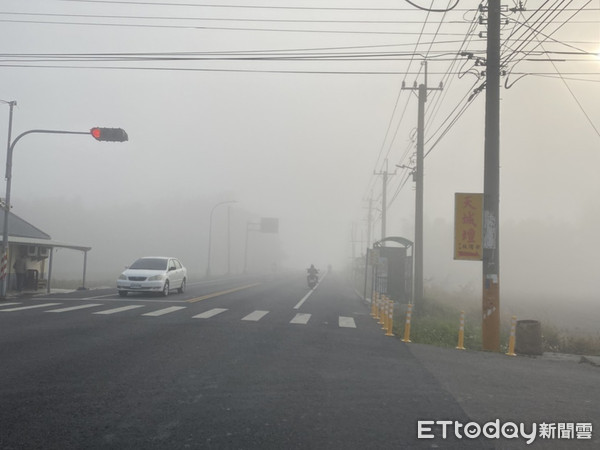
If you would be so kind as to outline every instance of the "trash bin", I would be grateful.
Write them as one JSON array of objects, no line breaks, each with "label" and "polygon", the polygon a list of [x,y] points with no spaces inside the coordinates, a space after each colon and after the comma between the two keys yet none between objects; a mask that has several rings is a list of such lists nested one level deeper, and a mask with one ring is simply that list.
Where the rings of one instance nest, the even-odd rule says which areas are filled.
[{"label": "trash bin", "polygon": [[518,320],[516,323],[515,338],[515,353],[526,355],[543,355],[541,325],[539,321],[533,320]]}]

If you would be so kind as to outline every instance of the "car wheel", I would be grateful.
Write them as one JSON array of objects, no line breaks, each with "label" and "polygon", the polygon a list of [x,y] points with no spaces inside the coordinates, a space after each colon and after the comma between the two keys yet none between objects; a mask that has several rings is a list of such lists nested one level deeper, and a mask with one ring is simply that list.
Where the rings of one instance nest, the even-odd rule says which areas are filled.
[{"label": "car wheel", "polygon": [[126,297],[128,293],[128,291],[120,290],[118,292],[119,296],[124,297]]},{"label": "car wheel", "polygon": [[167,296],[169,295],[169,282],[170,281],[166,280],[162,291],[162,295],[166,297]]},{"label": "car wheel", "polygon": [[186,282],[185,277],[182,281],[180,288],[178,288],[178,292],[180,293],[184,293],[185,292]]}]

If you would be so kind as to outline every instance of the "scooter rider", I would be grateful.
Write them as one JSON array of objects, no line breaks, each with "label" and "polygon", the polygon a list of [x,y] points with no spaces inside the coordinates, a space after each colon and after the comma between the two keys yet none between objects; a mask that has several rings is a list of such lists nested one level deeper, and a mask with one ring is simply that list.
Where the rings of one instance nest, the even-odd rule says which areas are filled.
[{"label": "scooter rider", "polygon": [[318,269],[315,268],[313,264],[311,264],[310,268],[307,269],[308,274],[309,276],[313,275],[315,276],[319,273]]}]

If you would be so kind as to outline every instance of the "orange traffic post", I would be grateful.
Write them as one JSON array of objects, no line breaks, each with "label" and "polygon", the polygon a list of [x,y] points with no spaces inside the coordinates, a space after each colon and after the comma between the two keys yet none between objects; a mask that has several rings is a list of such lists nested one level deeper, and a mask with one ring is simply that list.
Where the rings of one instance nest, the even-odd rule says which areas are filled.
[{"label": "orange traffic post", "polygon": [[393,331],[393,309],[394,305],[392,300],[391,299],[389,303],[388,316],[388,326],[386,334],[386,336],[394,336]]},{"label": "orange traffic post", "polygon": [[371,303],[371,314],[370,312],[371,317],[376,317],[376,309],[377,293],[378,292],[374,291],[372,296]]},{"label": "orange traffic post", "polygon": [[509,342],[509,346],[508,351],[505,355],[512,356],[516,356],[515,351],[514,353],[515,348],[516,330],[516,316],[512,316],[511,324],[511,328]]},{"label": "orange traffic post", "polygon": [[379,293],[376,293],[375,300],[375,313],[374,318],[377,320],[379,320],[379,312],[381,297]]},{"label": "orange traffic post", "polygon": [[382,300],[382,307],[380,323],[382,325],[381,329],[386,331],[387,327],[387,318],[388,312],[387,314],[389,300],[387,296],[388,295],[383,295]]},{"label": "orange traffic post", "polygon": [[406,319],[404,333],[404,338],[401,340],[404,342],[409,343],[411,342],[410,337],[411,320],[412,310],[412,303],[409,303],[406,315]]},{"label": "orange traffic post", "polygon": [[381,294],[379,297],[378,314],[376,318],[379,319],[377,323],[381,325],[383,323],[384,317],[384,311],[385,295]]},{"label": "orange traffic post", "polygon": [[456,348],[456,349],[465,350],[464,343],[464,331],[465,315],[464,311],[461,311],[460,322],[458,337],[458,344]]}]

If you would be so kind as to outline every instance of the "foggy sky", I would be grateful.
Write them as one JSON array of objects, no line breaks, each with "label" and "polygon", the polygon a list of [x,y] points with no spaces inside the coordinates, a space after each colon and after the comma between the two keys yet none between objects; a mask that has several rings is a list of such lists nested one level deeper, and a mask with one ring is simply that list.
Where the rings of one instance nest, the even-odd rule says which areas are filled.
[{"label": "foggy sky", "polygon": [[[222,200],[236,200],[232,206],[237,222],[234,239],[238,255],[243,242],[245,222],[271,216],[281,219],[278,240],[287,267],[346,263],[352,255],[351,236],[355,238],[354,256],[360,256],[366,244],[367,199],[371,194],[380,210],[381,179],[372,173],[383,170],[386,153],[390,169],[409,162],[415,147],[411,141],[417,117],[417,103],[410,91],[401,92],[401,82],[422,82],[422,75],[145,70],[141,67],[192,69],[332,71],[420,71],[419,58],[413,61],[319,62],[218,61],[195,63],[110,63],[137,69],[0,67],[0,99],[17,101],[12,135],[34,128],[84,131],[94,126],[122,127],[130,134],[128,143],[100,143],[87,136],[28,136],[16,147],[13,174],[13,211],[61,241],[94,246],[90,256],[90,277],[107,278],[137,257],[156,252],[180,256],[195,273],[204,273],[210,208]],[[500,256],[503,291],[543,294],[572,291],[582,296],[596,296],[600,219],[599,197],[600,138],[584,114],[600,129],[600,85],[574,75],[566,80],[528,76],[501,92]],[[63,25],[7,22],[1,28],[1,54],[221,51],[328,48],[408,43],[413,50],[417,35],[356,34]],[[457,123],[425,159],[425,278],[455,286],[480,279],[480,263],[452,261],[452,227],[454,192],[482,192],[483,179],[484,94],[480,94]],[[427,13],[415,11],[384,12],[265,10],[165,7],[81,2],[3,1],[4,12],[95,14],[98,19],[61,18],[65,21],[109,22],[102,15],[316,19],[425,20]],[[412,180],[407,181],[388,209],[387,234],[414,238],[414,193]],[[565,25],[553,38],[578,42],[577,47],[592,52],[600,50],[600,11],[596,9],[576,17],[592,22]],[[468,74],[446,86],[440,111],[427,127],[431,136],[476,80]],[[556,62],[561,73],[600,72],[600,58],[577,63]],[[429,60],[429,84],[436,87],[449,62]],[[557,73],[551,62],[521,62],[518,71]],[[420,25],[361,25],[362,30],[420,30]],[[295,28],[352,29],[360,25],[305,24]],[[389,180],[389,199],[407,175],[401,170]],[[218,266],[223,271],[223,235],[215,235]],[[215,228],[223,232],[226,206],[215,211]],[[447,21],[473,17],[464,11],[448,13]],[[0,104],[0,123],[8,124],[8,106]],[[381,1],[376,6],[406,8],[408,4]],[[13,20],[45,20],[49,17],[2,16]],[[380,221],[374,221],[372,239],[380,239]],[[474,40],[469,48],[485,49],[484,40]],[[313,5],[339,7],[340,3],[327,0]],[[373,4],[357,1],[342,6],[367,7]],[[289,24],[261,24],[266,28],[294,27]],[[543,2],[528,1],[526,6],[533,11]],[[480,2],[461,2],[461,8],[476,7]],[[6,126],[0,126],[0,141],[6,141]],[[465,24],[446,30],[467,32]],[[432,15],[432,32],[440,18]],[[73,62],[73,67],[95,65]],[[406,103],[401,125],[395,130]]]}]

